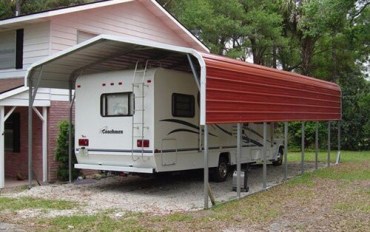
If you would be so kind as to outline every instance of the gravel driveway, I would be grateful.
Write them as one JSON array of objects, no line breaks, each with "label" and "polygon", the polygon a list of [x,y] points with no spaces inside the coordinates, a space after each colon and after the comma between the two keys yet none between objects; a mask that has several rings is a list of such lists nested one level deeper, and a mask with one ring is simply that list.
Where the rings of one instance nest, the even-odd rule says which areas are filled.
[{"label": "gravel driveway", "polygon": [[[203,171],[193,171],[191,172],[179,173],[160,177],[120,176],[111,176],[100,180],[90,179],[80,180],[70,184],[55,184],[35,187],[29,190],[14,194],[8,194],[12,197],[18,197],[23,196],[74,201],[81,205],[80,209],[54,212],[48,212],[49,216],[70,215],[74,213],[82,213],[89,214],[96,213],[103,210],[113,209],[117,215],[128,211],[143,212],[149,212],[155,214],[165,214],[173,212],[195,210],[202,209],[204,205],[203,190]],[[236,192],[232,191],[232,177],[229,177],[227,181],[220,183],[210,182],[210,185],[217,202],[225,202],[236,198]],[[252,166],[248,173],[248,185],[251,190],[247,193],[241,193],[242,197],[262,190],[262,166]],[[267,171],[267,186],[271,187],[283,181],[283,166],[276,167],[268,164]],[[291,177],[300,173],[300,164],[296,163],[288,163],[288,176]],[[26,210],[19,213],[25,217],[35,216],[46,212],[31,210]],[[305,163],[305,170],[313,169],[314,163]]]}]

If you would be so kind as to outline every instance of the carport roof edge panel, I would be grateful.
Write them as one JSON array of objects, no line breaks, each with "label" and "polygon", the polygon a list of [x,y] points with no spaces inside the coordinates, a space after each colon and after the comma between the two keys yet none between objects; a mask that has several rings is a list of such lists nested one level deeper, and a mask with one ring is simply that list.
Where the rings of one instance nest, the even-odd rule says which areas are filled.
[{"label": "carport roof edge panel", "polygon": [[216,55],[201,53],[206,65],[206,71],[207,75],[206,82],[206,124],[248,122],[268,122],[291,121],[329,121],[341,120],[341,89],[337,84],[293,73],[248,63]]},{"label": "carport roof edge panel", "polygon": [[[182,47],[160,43],[142,39],[132,39],[125,37],[102,34],[72,47],[45,58],[31,65],[28,70],[25,80],[27,86],[29,79],[34,80],[41,78],[38,87],[69,89],[70,78],[78,71],[90,65],[96,65],[118,57],[126,52],[130,52],[134,49],[141,49],[150,48],[172,52],[185,54],[191,54],[197,58],[202,67],[202,59],[199,53],[194,49]],[[47,83],[48,79],[48,74],[52,74],[54,72],[65,74],[60,76],[59,75],[58,85],[49,86]],[[53,72],[48,73],[48,67],[52,68]],[[99,48],[103,49],[101,53],[97,52]],[[61,70],[55,70],[59,66]],[[83,61],[81,56],[86,57]],[[105,53],[105,57],[101,55]],[[52,77],[51,81],[55,81]],[[81,60],[81,63],[76,61]]]}]

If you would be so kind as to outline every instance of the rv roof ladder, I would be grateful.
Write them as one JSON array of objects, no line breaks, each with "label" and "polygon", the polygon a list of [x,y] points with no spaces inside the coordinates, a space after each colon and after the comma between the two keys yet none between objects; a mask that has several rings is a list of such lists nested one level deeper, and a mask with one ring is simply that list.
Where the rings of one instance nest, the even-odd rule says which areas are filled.
[{"label": "rv roof ladder", "polygon": [[145,96],[145,89],[148,85],[145,82],[145,78],[148,66],[149,60],[146,61],[144,66],[140,66],[140,59],[136,63],[132,81],[132,89],[134,100],[133,106],[132,127],[132,158],[134,162],[139,159],[134,157],[135,145],[137,140],[141,140],[142,147],[140,147],[141,151],[141,157],[143,160],[144,152],[144,148],[143,144],[144,138],[144,130],[149,128],[145,124],[144,115],[145,117],[145,100],[144,102]]}]

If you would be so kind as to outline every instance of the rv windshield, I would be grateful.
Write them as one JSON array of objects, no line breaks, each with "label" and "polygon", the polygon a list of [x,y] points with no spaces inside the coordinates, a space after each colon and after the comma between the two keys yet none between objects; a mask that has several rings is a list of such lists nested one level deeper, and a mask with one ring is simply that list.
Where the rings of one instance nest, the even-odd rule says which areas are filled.
[{"label": "rv windshield", "polygon": [[133,114],[132,105],[132,93],[108,93],[106,94],[102,94],[101,97],[101,115],[104,117],[111,117],[126,116],[130,116]]}]

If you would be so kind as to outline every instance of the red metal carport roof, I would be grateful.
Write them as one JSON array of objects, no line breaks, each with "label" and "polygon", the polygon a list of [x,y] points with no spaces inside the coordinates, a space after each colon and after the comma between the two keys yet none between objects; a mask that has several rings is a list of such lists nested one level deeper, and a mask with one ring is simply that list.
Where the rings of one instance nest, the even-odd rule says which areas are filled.
[{"label": "red metal carport roof", "polygon": [[318,121],[341,120],[341,91],[339,86],[333,83],[293,73],[251,64],[220,56],[201,53],[206,65],[206,124],[219,123],[252,122],[304,121]]}]

